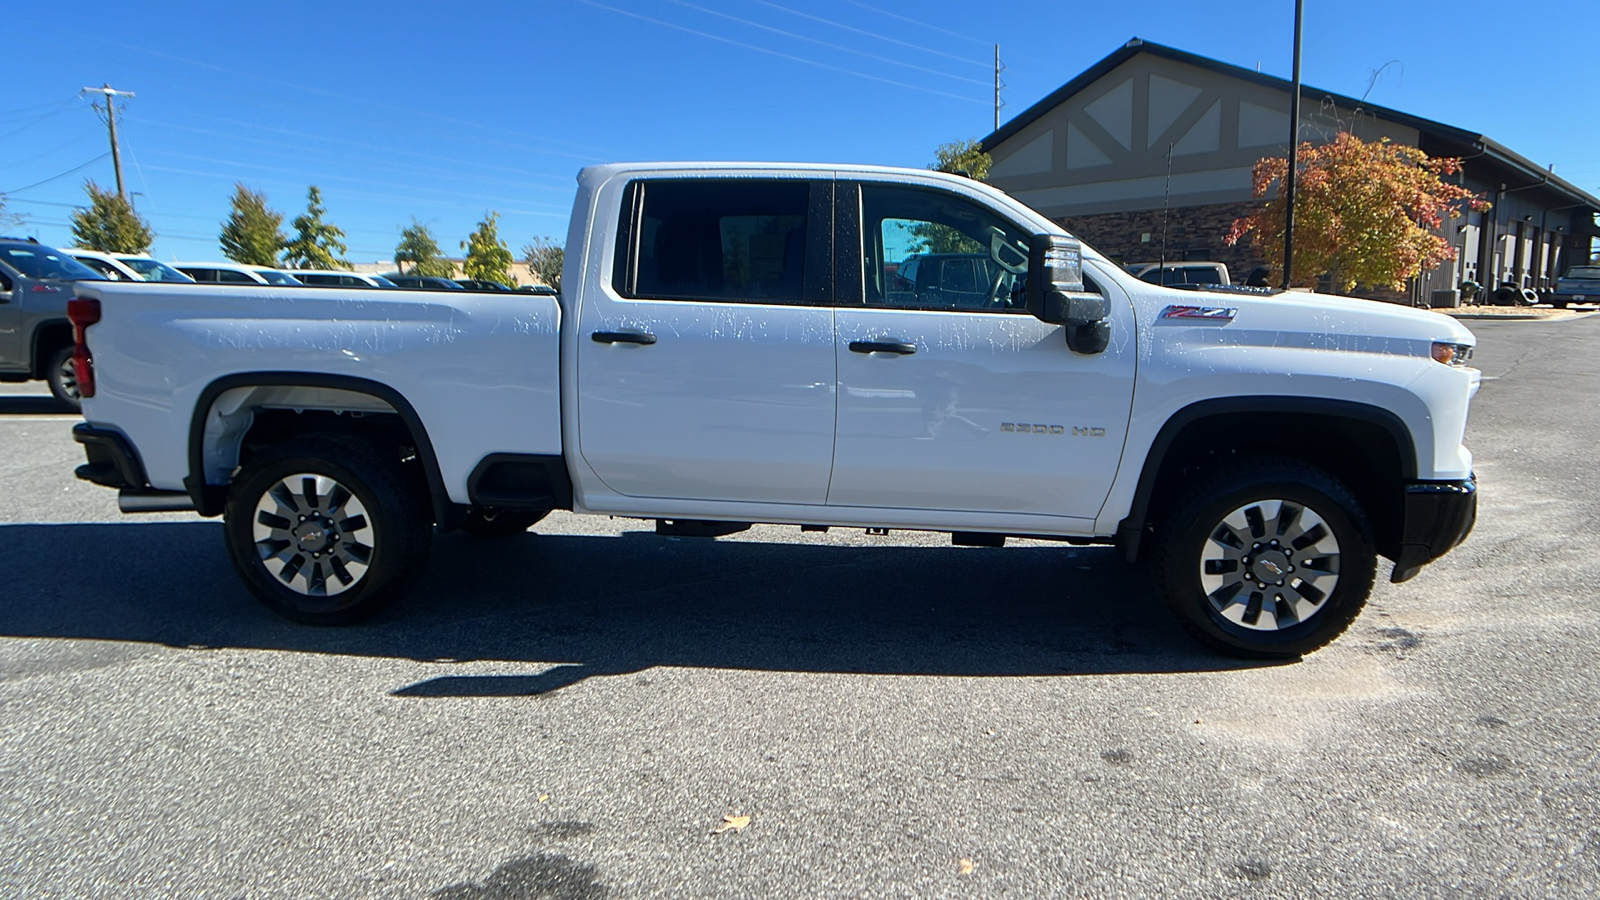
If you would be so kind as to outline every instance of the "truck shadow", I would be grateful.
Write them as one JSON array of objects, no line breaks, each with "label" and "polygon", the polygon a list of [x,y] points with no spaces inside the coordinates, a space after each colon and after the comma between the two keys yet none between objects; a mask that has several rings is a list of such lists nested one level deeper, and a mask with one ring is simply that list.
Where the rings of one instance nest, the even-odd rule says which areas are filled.
[{"label": "truck shadow", "polygon": [[76,413],[76,409],[49,396],[18,395],[0,395],[0,416],[55,415]]},{"label": "truck shadow", "polygon": [[632,673],[658,666],[809,672],[947,676],[1053,676],[1229,670],[1255,665],[1211,655],[1194,645],[1173,622],[1139,571],[1123,564],[1111,548],[1013,547],[999,550],[949,547],[855,546],[659,538],[645,531],[613,536],[524,535],[492,541],[451,534],[436,541],[427,576],[405,603],[370,622],[345,628],[315,628],[288,623],[258,605],[236,580],[216,522],[0,526],[7,589],[0,603],[0,636],[155,643],[180,648],[246,648],[443,661],[495,660],[538,670],[527,674],[446,676],[399,687],[394,694],[417,697],[538,695],[596,676]]}]

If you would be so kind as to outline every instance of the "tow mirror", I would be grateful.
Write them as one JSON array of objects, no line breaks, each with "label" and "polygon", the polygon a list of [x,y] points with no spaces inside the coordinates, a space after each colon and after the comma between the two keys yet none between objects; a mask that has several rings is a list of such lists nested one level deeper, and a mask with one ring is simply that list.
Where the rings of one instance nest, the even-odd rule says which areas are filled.
[{"label": "tow mirror", "polygon": [[1047,323],[1064,325],[1068,347],[1076,353],[1096,354],[1104,351],[1109,343],[1110,327],[1106,319],[1109,314],[1109,302],[1102,294],[1086,292],[1082,271],[1082,247],[1076,239],[1064,235],[1036,234],[1031,240],[1026,292],[1026,308],[1037,318]]}]

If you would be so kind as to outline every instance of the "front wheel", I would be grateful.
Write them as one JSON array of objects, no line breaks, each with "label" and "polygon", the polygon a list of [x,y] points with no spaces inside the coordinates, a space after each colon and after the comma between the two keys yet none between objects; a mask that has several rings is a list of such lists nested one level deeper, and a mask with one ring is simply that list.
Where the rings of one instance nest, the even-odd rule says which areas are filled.
[{"label": "front wheel", "polygon": [[57,401],[76,410],[81,408],[81,399],[78,388],[78,379],[73,356],[74,348],[70,345],[56,351],[51,357],[46,367],[45,376],[51,392]]},{"label": "front wheel", "polygon": [[1174,506],[1159,531],[1155,551],[1155,580],[1168,606],[1189,633],[1206,646],[1230,655],[1259,658],[1295,658],[1325,645],[1344,631],[1364,606],[1375,580],[1376,558],[1367,517],[1358,501],[1343,484],[1322,469],[1289,459],[1258,457],[1242,459],[1212,471]]},{"label": "front wheel", "polygon": [[288,618],[308,624],[341,625],[365,619],[387,606],[420,577],[431,545],[432,519],[425,501],[396,456],[377,445],[332,435],[295,438],[261,452],[241,469],[232,486],[225,509],[225,540],[234,566],[254,595],[272,610]]}]

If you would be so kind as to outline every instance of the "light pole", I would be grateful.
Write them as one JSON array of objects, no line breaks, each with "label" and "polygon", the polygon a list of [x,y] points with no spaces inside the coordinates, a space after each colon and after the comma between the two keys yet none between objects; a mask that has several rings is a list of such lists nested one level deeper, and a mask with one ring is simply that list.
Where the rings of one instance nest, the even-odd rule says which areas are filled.
[{"label": "light pole", "polygon": [[1293,41],[1292,84],[1290,102],[1290,129],[1288,167],[1285,179],[1285,224],[1284,241],[1283,290],[1289,290],[1292,282],[1292,269],[1296,180],[1298,157],[1301,81],[1301,63],[1303,0],[1295,0],[1295,11]]}]

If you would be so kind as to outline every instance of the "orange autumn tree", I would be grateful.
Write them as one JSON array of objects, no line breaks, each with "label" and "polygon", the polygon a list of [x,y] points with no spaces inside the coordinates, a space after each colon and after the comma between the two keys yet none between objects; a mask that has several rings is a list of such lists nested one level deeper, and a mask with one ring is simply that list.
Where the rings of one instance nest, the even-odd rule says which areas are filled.
[{"label": "orange autumn tree", "polygon": [[[1417,148],[1391,143],[1387,138],[1369,143],[1343,131],[1332,142],[1319,146],[1301,144],[1296,189],[1293,273],[1295,285],[1308,286],[1327,274],[1336,290],[1344,292],[1358,285],[1403,289],[1406,281],[1455,257],[1455,248],[1438,232],[1446,218],[1459,218],[1464,207],[1482,211],[1490,205],[1474,193],[1443,178],[1461,171],[1460,158],[1433,158]],[[1237,219],[1225,239],[1230,246],[1249,235],[1255,251],[1272,262],[1274,284],[1281,280],[1284,248],[1284,201],[1280,192],[1251,215]],[[1288,160],[1269,156],[1258,161],[1253,168],[1254,195],[1260,199],[1287,177]]]}]

